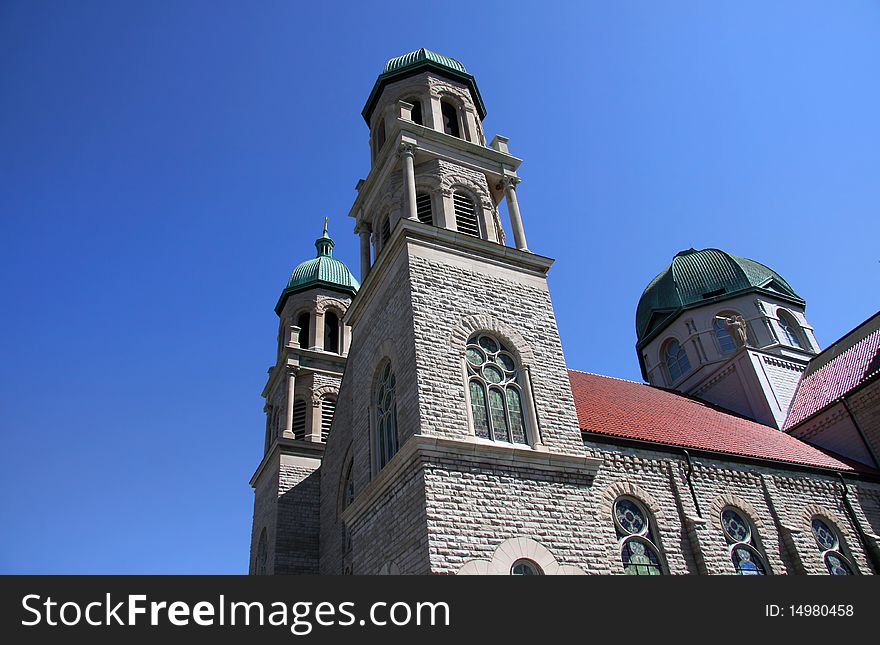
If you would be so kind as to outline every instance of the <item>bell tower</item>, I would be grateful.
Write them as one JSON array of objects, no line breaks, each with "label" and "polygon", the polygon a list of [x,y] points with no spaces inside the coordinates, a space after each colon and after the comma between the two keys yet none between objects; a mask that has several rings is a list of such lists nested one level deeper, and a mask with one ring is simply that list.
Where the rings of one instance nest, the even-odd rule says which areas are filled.
[{"label": "bell tower", "polygon": [[[337,416],[322,466],[321,573],[457,573],[468,561],[489,555],[504,540],[524,535],[522,521],[540,523],[543,512],[555,505],[550,490],[558,486],[580,496],[599,464],[586,456],[546,280],[552,260],[529,251],[517,197],[519,159],[510,154],[507,137],[495,136],[487,147],[482,124],[486,111],[475,80],[460,62],[425,49],[389,60],[376,82],[362,114],[370,129],[371,172],[357,184],[358,195],[350,212],[360,239],[362,285],[345,318],[352,330],[352,343],[338,401]],[[497,206],[505,199],[514,243],[507,246]],[[586,526],[573,518],[560,520],[574,536]],[[531,497],[531,507],[515,511],[524,495]],[[566,483],[548,481],[564,471]],[[481,540],[481,530],[493,537]]]}]

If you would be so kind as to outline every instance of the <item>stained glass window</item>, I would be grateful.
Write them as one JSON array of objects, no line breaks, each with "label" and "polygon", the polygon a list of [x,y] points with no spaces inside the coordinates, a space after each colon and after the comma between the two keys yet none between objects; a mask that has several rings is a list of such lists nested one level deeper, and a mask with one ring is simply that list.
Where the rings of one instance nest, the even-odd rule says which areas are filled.
[{"label": "stained glass window", "polygon": [[836,530],[827,523],[818,517],[814,517],[811,522],[812,533],[822,555],[823,560],[830,575],[854,575],[854,569],[842,552],[840,538]]},{"label": "stained glass window", "polygon": [[615,527],[621,547],[621,557],[624,573],[628,575],[662,575],[663,572],[658,548],[655,543],[654,532],[648,513],[637,500],[627,497],[620,497],[615,502],[613,508],[613,515]]},{"label": "stained glass window", "polygon": [[482,438],[513,443],[528,444],[519,369],[515,358],[498,340],[487,334],[476,334],[469,339],[465,352],[471,413],[475,436]]},{"label": "stained glass window", "polygon": [[530,560],[523,559],[515,562],[514,563],[511,568],[511,575],[526,575],[530,576],[537,575],[543,575],[543,573],[538,565]]},{"label": "stained glass window", "polygon": [[767,575],[767,567],[763,557],[758,550],[759,546],[756,534],[751,524],[739,510],[728,507],[721,512],[721,525],[730,549],[730,556],[735,572],[739,575]]},{"label": "stained glass window", "polygon": [[396,403],[395,385],[396,381],[390,364],[386,364],[382,370],[375,396],[378,447],[378,465],[380,469],[396,454],[398,447]]}]

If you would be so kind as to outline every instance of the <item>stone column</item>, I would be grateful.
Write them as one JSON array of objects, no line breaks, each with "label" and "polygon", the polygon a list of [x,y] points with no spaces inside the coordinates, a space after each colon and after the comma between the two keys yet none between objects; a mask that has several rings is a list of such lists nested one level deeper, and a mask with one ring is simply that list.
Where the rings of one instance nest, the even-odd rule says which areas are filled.
[{"label": "stone column", "polygon": [[360,279],[362,284],[369,273],[371,266],[371,257],[370,240],[371,232],[366,226],[362,225],[358,230],[360,238]]},{"label": "stone column", "polygon": [[283,437],[293,439],[293,433],[292,429],[293,419],[293,412],[295,397],[295,379],[296,373],[293,369],[289,371],[288,378],[288,382],[286,406],[286,415],[285,426],[283,432]]},{"label": "stone column", "polygon": [[307,420],[307,433],[306,440],[314,442],[321,442],[321,424],[322,420],[321,409],[321,402],[320,398],[316,399],[313,396],[307,404],[311,414]]},{"label": "stone column", "polygon": [[528,251],[527,245],[517,198],[515,187],[520,182],[519,178],[511,176],[504,176],[501,183],[504,189],[515,245],[518,250]]},{"label": "stone column", "polygon": [[406,217],[413,220],[417,220],[416,203],[416,192],[414,172],[414,162],[415,146],[408,143],[401,143],[399,149],[399,155],[403,163],[404,184],[407,196],[407,202],[404,213]]},{"label": "stone column", "polygon": [[324,350],[324,321],[325,319],[323,310],[316,310],[313,317],[314,319],[314,325],[312,329],[310,329],[310,349],[317,350]]}]

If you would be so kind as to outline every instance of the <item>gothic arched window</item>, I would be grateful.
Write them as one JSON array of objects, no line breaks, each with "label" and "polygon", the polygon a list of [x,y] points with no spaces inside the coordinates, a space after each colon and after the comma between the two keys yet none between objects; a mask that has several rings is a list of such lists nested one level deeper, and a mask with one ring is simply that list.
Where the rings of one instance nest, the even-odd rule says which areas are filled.
[{"label": "gothic arched window", "polygon": [[619,497],[613,504],[613,519],[621,550],[621,557],[624,573],[628,575],[662,575],[663,571],[660,557],[660,551],[654,536],[655,532],[650,515],[641,503],[630,497]]},{"label": "gothic arched window", "polygon": [[324,350],[328,352],[340,353],[339,338],[339,318],[333,311],[327,311],[324,316]]},{"label": "gothic arched window", "polygon": [[759,539],[753,526],[738,509],[728,507],[721,512],[721,525],[730,549],[730,557],[735,570],[738,575],[767,575],[767,568],[764,557],[759,550]]},{"label": "gothic arched window", "polygon": [[377,458],[376,462],[379,469],[383,468],[398,450],[397,416],[396,401],[396,380],[390,364],[386,363],[381,371],[374,395],[374,402],[376,414],[376,452]]},{"label": "gothic arched window", "polygon": [[854,575],[854,567],[843,554],[841,541],[838,532],[832,528],[829,524],[818,517],[814,517],[811,522],[812,533],[830,575]]},{"label": "gothic arched window", "polygon": [[297,325],[300,330],[298,336],[298,343],[301,348],[309,348],[310,322],[310,316],[308,312],[302,312],[297,319]]},{"label": "gothic arched window", "polygon": [[800,327],[791,314],[783,310],[778,310],[778,317],[779,325],[783,333],[783,339],[788,345],[802,349],[806,349],[800,334]]},{"label": "gothic arched window", "polygon": [[321,441],[326,442],[329,435],[336,406],[336,398],[332,396],[324,396],[321,400]]},{"label": "gothic arched window", "polygon": [[456,190],[453,194],[453,205],[456,222],[456,227],[459,232],[477,237],[479,237],[480,233],[475,203],[471,196],[464,192]]},{"label": "gothic arched window", "polygon": [[461,137],[458,116],[458,112],[455,106],[447,101],[441,101],[441,111],[443,130],[446,134],[459,138]]},{"label": "gothic arched window", "polygon": [[422,192],[416,194],[416,211],[418,220],[426,224],[432,225],[433,223],[432,203],[430,194]]},{"label": "gothic arched window", "polygon": [[480,332],[469,339],[465,353],[468,377],[468,389],[473,427],[476,437],[504,442],[525,444],[529,443],[525,422],[523,394],[520,369],[512,353],[494,337]]},{"label": "gothic arched window", "polygon": [[306,402],[302,399],[296,399],[293,408],[292,430],[293,438],[299,440],[305,440],[306,413]]},{"label": "gothic arched window", "polygon": [[672,382],[675,382],[692,369],[686,352],[677,340],[673,339],[668,341],[663,352],[666,365]]}]

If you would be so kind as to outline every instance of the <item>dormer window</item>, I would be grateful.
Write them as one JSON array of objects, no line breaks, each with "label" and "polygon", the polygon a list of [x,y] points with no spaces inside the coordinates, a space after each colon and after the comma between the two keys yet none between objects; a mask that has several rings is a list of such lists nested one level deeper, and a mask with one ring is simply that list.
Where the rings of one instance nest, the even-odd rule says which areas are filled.
[{"label": "dormer window", "polygon": [[443,131],[447,134],[459,138],[461,137],[457,111],[455,107],[450,103],[446,101],[441,101],[441,111],[443,127]]}]

